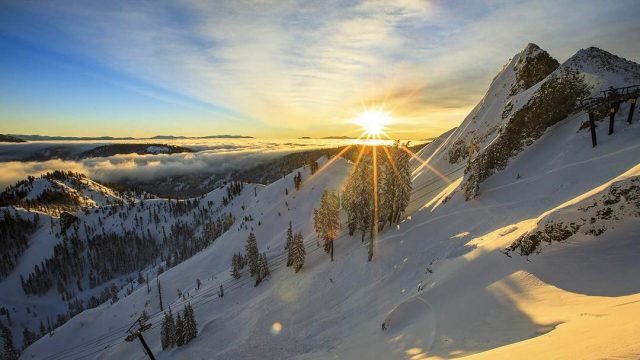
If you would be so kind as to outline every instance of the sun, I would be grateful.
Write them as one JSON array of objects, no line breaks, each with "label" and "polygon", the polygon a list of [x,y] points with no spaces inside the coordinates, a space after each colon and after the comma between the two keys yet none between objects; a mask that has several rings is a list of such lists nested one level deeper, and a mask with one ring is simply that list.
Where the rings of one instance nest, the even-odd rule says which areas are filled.
[{"label": "sun", "polygon": [[358,124],[363,127],[367,135],[372,136],[377,136],[383,133],[385,126],[391,122],[391,118],[389,114],[384,111],[380,110],[367,110],[360,114],[354,121]]}]

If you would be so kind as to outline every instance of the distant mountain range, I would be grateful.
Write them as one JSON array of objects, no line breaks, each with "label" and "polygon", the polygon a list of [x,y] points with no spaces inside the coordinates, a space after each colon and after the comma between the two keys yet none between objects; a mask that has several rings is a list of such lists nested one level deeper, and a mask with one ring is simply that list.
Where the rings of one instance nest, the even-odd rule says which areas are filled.
[{"label": "distant mountain range", "polygon": [[19,143],[25,142],[25,140],[9,135],[4,135],[0,134],[0,142]]},{"label": "distant mountain range", "polygon": [[357,139],[356,137],[346,136],[330,136],[318,138],[311,137],[307,136],[304,136],[299,138],[300,139]]},{"label": "distant mountain range", "polygon": [[[215,135],[196,137],[165,135],[159,135],[147,138],[121,137],[102,136],[92,137],[83,137],[61,136],[30,135],[18,134],[12,134],[10,135],[1,135],[0,142],[13,142],[36,141],[69,141],[80,140],[99,141],[122,140],[142,140],[147,139],[151,140],[162,139],[166,140],[177,139],[209,139],[222,138],[226,139],[245,138],[254,138],[250,136],[234,135],[229,135],[225,134],[221,135]],[[5,138],[11,138],[19,141],[2,140]]]},{"label": "distant mountain range", "polygon": [[163,135],[159,135],[149,138],[150,139],[202,139],[229,138],[233,139],[238,138],[255,138],[251,136],[233,135],[229,135],[223,134],[225,135],[214,135],[197,137],[181,136]]}]

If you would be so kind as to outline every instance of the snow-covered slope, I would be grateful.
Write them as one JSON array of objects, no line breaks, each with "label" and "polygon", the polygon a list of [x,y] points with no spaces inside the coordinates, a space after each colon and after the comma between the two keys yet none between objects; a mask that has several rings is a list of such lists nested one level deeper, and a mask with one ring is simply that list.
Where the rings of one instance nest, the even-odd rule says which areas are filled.
[{"label": "snow-covered slope", "polygon": [[44,174],[38,178],[32,177],[7,188],[0,195],[0,206],[14,205],[42,211],[56,216],[62,211],[70,211],[118,203],[133,198],[133,194],[122,194],[83,175],[69,172],[56,171],[51,173]]},{"label": "snow-covered slope", "polygon": [[[143,334],[157,358],[282,359],[373,358],[377,359],[480,358],[632,358],[640,352],[637,335],[640,330],[640,261],[640,224],[637,211],[640,141],[638,117],[608,137],[604,126],[597,127],[599,145],[592,149],[588,132],[576,131],[588,115],[578,111],[549,126],[482,182],[481,196],[467,201],[463,192],[465,159],[450,162],[456,140],[477,141],[478,147],[471,160],[486,152],[505,132],[515,115],[527,106],[549,78],[549,58],[525,71],[524,66],[541,51],[530,44],[501,71],[483,100],[457,129],[450,131],[420,151],[414,163],[414,190],[406,219],[399,226],[381,233],[376,242],[373,262],[367,262],[367,247],[343,229],[336,241],[334,262],[317,246],[311,217],[324,188],[341,189],[352,165],[339,158],[313,176],[304,168],[301,190],[293,190],[293,173],[250,194],[237,211],[237,223],[207,248],[158,276],[164,305],[176,313],[188,302],[194,307],[200,336],[184,347],[162,350],[159,337],[161,315],[157,284],[151,280],[150,292],[142,285],[120,301],[84,311],[25,350],[24,358],[74,359],[79,358],[145,359],[138,342],[124,342],[127,327],[145,310],[153,327]],[[593,91],[634,82],[633,65],[615,67],[617,74],[599,65],[600,51],[583,50],[560,67],[575,69],[580,54],[581,76]],[[247,273],[234,280],[228,272],[232,254],[243,250],[249,231],[256,233],[259,250],[267,253],[273,275],[257,287]],[[505,255],[506,249],[552,222],[578,222],[583,218],[578,209],[587,209],[584,217],[589,225],[559,242],[553,241],[528,256],[520,256],[518,249]],[[307,261],[299,274],[284,266],[285,233],[289,222],[306,237]],[[617,217],[590,222],[590,217],[609,206]],[[221,283],[224,287],[224,298],[217,295]],[[614,195],[623,193],[613,205]]]},{"label": "snow-covered slope", "polygon": [[[50,322],[54,325],[63,323],[69,315],[73,316],[79,310],[70,308],[79,300],[84,308],[96,306],[94,298],[99,302],[105,302],[104,291],[109,292],[112,285],[121,290],[119,296],[124,296],[135,288],[145,287],[137,279],[140,273],[144,278],[153,278],[160,267],[167,268],[183,260],[189,254],[181,254],[181,258],[176,258],[175,254],[187,248],[214,241],[221,229],[210,229],[217,219],[242,219],[243,209],[261,190],[263,186],[255,184],[244,185],[239,192],[230,197],[228,187],[221,187],[196,199],[174,200],[153,198],[142,200],[128,199],[127,204],[115,196],[116,192],[85,177],[74,177],[72,186],[63,191],[75,191],[79,188],[83,189],[83,199],[89,199],[92,189],[99,189],[101,194],[113,195],[116,201],[107,200],[101,207],[95,204],[73,213],[73,223],[65,230],[60,218],[38,211],[39,220],[37,230],[29,237],[29,245],[19,258],[15,267],[8,276],[0,281],[0,306],[11,310],[11,326],[17,343],[21,344],[23,327],[39,333],[40,325]],[[100,267],[96,263],[116,264],[120,259],[111,259],[109,254],[114,248],[107,246],[86,246],[91,241],[96,242],[100,235],[113,236],[106,241],[114,241],[117,237],[126,241],[134,236],[149,238],[156,242],[160,256],[149,256],[147,265],[135,270],[123,271],[108,266]],[[42,293],[25,295],[23,281],[27,280],[37,265],[42,271],[52,259],[64,262],[88,259],[80,269],[80,277],[74,272],[64,282],[63,292],[57,280]],[[22,184],[28,191],[26,197],[39,197],[35,192],[40,185],[52,186],[57,192],[66,182],[41,178]],[[19,208],[8,207],[9,211],[17,213],[24,218],[30,218],[34,212]],[[80,249],[80,253],[71,258],[62,258],[57,255],[71,250]],[[184,239],[185,235],[194,237],[189,247],[173,243]],[[72,239],[78,239],[86,245],[80,247],[71,247]],[[131,253],[144,250],[130,248]],[[19,193],[24,187],[15,187]],[[236,227],[243,223],[238,220]]]}]

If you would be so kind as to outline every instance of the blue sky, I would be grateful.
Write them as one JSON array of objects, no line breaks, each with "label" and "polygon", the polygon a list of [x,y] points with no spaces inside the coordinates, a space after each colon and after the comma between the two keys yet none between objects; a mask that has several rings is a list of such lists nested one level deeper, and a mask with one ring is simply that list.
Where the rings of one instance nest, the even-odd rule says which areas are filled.
[{"label": "blue sky", "polygon": [[422,138],[434,136],[458,124],[483,95],[491,80],[503,64],[530,41],[538,44],[561,62],[581,48],[596,46],[634,61],[640,60],[639,1],[453,1],[428,1],[406,0],[390,2],[233,1],[124,2],[72,1],[0,1],[0,133],[20,133],[81,136],[102,135],[125,136],[238,134],[269,137],[355,135],[358,131],[350,121],[364,108],[380,106],[384,99],[397,120],[390,132],[400,138]]}]

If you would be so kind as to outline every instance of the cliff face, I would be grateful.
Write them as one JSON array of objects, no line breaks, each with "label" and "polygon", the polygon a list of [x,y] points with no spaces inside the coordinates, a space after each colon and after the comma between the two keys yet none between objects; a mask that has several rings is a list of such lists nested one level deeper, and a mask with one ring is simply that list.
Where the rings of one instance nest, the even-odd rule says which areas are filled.
[{"label": "cliff face", "polygon": [[494,78],[486,94],[481,101],[465,119],[459,128],[456,139],[452,144],[448,153],[448,161],[452,164],[458,163],[467,158],[493,141],[498,134],[504,119],[508,117],[514,109],[518,107],[518,97],[558,68],[559,63],[546,52],[536,45],[531,43],[513,57]]},{"label": "cliff face", "polygon": [[[549,127],[565,119],[575,112],[578,99],[589,96],[595,96],[602,90],[612,87],[619,87],[637,84],[640,80],[640,65],[593,47],[579,51],[559,67],[555,66],[556,61],[543,52],[529,44],[516,64],[515,82],[512,88],[513,96],[505,103],[502,113],[502,121],[498,126],[495,138],[488,144],[476,152],[465,172],[466,176],[462,187],[466,199],[474,198],[479,194],[480,184],[494,173],[505,168],[511,158],[515,156],[542,136]],[[546,72],[555,68],[551,73],[543,77]],[[451,150],[455,154],[455,143]]]}]

